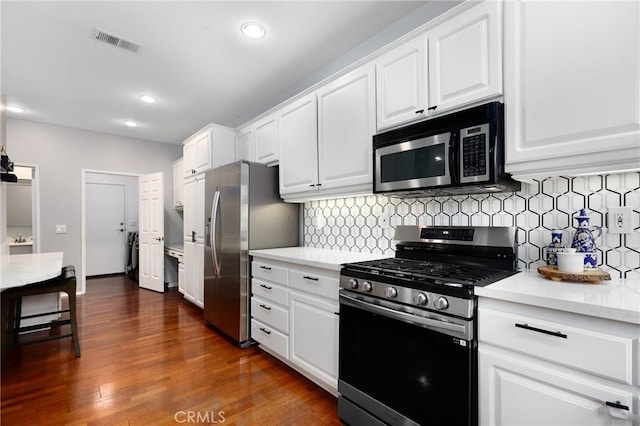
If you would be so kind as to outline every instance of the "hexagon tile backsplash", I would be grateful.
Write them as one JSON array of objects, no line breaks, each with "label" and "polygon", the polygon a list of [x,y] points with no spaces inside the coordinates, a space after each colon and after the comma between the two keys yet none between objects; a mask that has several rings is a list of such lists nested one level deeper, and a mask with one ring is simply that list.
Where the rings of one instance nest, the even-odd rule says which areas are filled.
[{"label": "hexagon tile backsplash", "polygon": [[[551,229],[563,230],[563,242],[569,247],[577,224],[573,217],[581,208],[586,208],[591,216],[590,225],[603,227],[602,236],[597,239],[599,267],[615,277],[640,279],[640,172],[573,177],[555,177],[535,180],[530,184],[523,184],[523,189],[519,192],[423,198],[398,198],[378,195],[350,197],[308,202],[304,206],[304,246],[382,253],[393,256],[393,228],[398,225],[517,226],[519,268],[534,268],[545,263],[544,252],[551,239]],[[607,208],[624,206],[633,208],[633,234],[614,234],[606,232]]]}]

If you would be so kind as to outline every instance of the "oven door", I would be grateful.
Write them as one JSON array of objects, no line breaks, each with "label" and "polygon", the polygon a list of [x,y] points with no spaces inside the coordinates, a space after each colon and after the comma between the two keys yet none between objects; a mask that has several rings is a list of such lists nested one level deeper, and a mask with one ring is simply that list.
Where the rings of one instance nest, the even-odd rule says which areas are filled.
[{"label": "oven door", "polygon": [[[477,425],[477,349],[474,339],[467,340],[444,333],[458,334],[457,324],[447,323],[449,330],[438,331],[430,320],[423,326],[401,312],[398,318],[382,305],[365,302],[368,298],[341,290],[340,301],[339,360],[339,413],[341,420],[348,424],[435,425]],[[471,322],[459,319],[469,327],[473,327]]]},{"label": "oven door", "polygon": [[452,184],[450,169],[449,146],[453,133],[449,132],[389,145],[375,149],[374,192],[408,190]]}]

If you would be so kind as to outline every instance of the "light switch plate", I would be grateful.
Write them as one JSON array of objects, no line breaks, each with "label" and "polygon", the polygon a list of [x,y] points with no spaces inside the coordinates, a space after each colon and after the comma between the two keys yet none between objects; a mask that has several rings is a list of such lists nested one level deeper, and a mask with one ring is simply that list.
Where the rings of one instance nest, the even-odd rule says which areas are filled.
[{"label": "light switch plate", "polygon": [[56,234],[66,234],[67,232],[67,226],[65,225],[55,225],[55,230]]},{"label": "light switch plate", "polygon": [[633,212],[632,208],[628,207],[610,207],[608,210],[608,233],[627,234],[633,232]]}]

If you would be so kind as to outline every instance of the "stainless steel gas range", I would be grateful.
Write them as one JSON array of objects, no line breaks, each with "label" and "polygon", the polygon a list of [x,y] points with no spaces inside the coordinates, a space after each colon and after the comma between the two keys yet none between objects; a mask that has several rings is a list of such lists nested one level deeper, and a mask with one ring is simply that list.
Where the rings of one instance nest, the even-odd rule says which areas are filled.
[{"label": "stainless steel gas range", "polygon": [[477,328],[475,320],[477,304],[474,288],[495,282],[517,272],[517,252],[516,231],[515,227],[438,227],[398,226],[395,231],[396,256],[392,258],[344,265],[341,271],[340,285],[339,382],[339,417],[348,425],[477,425]]}]

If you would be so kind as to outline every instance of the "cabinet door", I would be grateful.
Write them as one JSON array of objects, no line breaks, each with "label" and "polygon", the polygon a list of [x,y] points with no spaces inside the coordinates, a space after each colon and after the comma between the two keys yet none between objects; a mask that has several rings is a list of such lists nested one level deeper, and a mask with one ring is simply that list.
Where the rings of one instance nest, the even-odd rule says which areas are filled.
[{"label": "cabinet door", "polygon": [[425,117],[427,112],[428,89],[426,69],[427,62],[426,57],[427,39],[423,37],[418,37],[382,56],[376,62],[377,128],[380,129]]},{"label": "cabinet door", "polygon": [[184,180],[183,191],[183,232],[185,241],[192,241],[193,232],[195,232],[196,196],[196,182],[195,177],[191,177]]},{"label": "cabinet door", "polygon": [[338,329],[339,325],[338,306],[295,291],[290,291],[290,314],[290,361],[307,371],[333,388],[337,390],[338,360]]},{"label": "cabinet door", "polygon": [[375,132],[375,84],[373,64],[369,64],[342,77],[318,90],[318,145],[319,189],[360,185],[372,188],[372,137]]},{"label": "cabinet door", "polygon": [[189,140],[184,144],[183,149],[183,173],[185,178],[192,176],[196,170],[196,147],[195,140]]},{"label": "cabinet door", "polygon": [[277,121],[276,115],[274,114],[257,123],[255,127],[255,139],[256,161],[266,164],[276,163],[278,160],[278,144]]},{"label": "cabinet door", "polygon": [[195,211],[193,216],[194,220],[193,228],[196,233],[196,238],[197,242],[204,243],[205,235],[205,214],[204,210],[205,186],[205,177],[203,173],[195,177],[195,193],[193,194],[195,207]]},{"label": "cabinet door", "polygon": [[173,162],[173,194],[174,208],[179,209],[183,208],[183,189],[184,183],[183,164],[183,160],[182,158]]},{"label": "cabinet door", "polygon": [[640,2],[634,1],[507,1],[505,6],[505,79],[506,151],[506,171],[524,177],[532,176],[569,175],[581,173],[605,173],[628,169],[637,169],[640,162]]},{"label": "cabinet door", "polygon": [[315,189],[318,182],[317,123],[317,107],[315,92],[291,104],[278,113],[279,159],[279,174],[280,194],[309,191]]},{"label": "cabinet door", "polygon": [[184,253],[183,257],[184,265],[184,298],[193,303],[195,303],[196,285],[196,258],[195,243],[188,241],[184,241]]},{"label": "cabinet door", "polygon": [[430,93],[429,106],[435,113],[452,109],[465,104],[496,96],[502,94],[502,1],[485,1],[436,27],[427,34],[429,41],[429,77]]},{"label": "cabinet door", "polygon": [[255,147],[254,135],[254,131],[253,127],[247,127],[249,128],[242,129],[237,132],[236,140],[235,157],[236,160],[240,160],[255,161],[254,149]]},{"label": "cabinet door", "polygon": [[195,163],[195,167],[196,173],[200,173],[209,169],[213,168],[212,159],[212,142],[211,133],[208,129],[195,137],[195,150],[196,154]]},{"label": "cabinet door", "polygon": [[[479,401],[481,425],[585,425],[631,425],[630,410],[626,410],[620,406],[631,408],[633,392],[631,386],[620,386],[594,376],[574,375],[550,364],[521,355],[501,350],[485,344],[479,344]],[[608,406],[607,402],[618,406]]]},{"label": "cabinet door", "polygon": [[183,294],[185,293],[185,285],[186,281],[185,274],[184,259],[183,261],[184,255],[180,258],[178,266],[178,291]]},{"label": "cabinet door", "polygon": [[200,308],[204,308],[204,242],[199,241],[194,244],[194,266],[195,270],[194,275],[194,304]]}]

